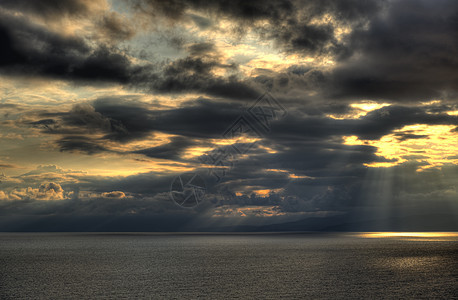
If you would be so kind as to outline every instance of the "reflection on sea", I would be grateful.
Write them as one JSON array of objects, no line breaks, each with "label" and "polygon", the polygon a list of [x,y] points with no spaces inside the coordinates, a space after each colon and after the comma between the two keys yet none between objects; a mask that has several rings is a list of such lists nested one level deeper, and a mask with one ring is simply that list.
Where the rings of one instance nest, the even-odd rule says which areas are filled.
[{"label": "reflection on sea", "polygon": [[408,241],[407,240],[415,241],[417,240],[426,241],[458,241],[458,232],[366,232],[362,233],[356,233],[355,236],[363,238],[389,238]]}]

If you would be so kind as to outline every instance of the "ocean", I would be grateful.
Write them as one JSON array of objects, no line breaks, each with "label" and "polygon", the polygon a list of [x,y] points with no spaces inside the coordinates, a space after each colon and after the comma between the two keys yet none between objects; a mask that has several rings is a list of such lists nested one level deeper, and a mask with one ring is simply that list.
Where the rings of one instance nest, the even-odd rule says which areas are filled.
[{"label": "ocean", "polygon": [[458,235],[426,236],[412,236],[406,235],[390,236],[353,233],[241,234],[205,234],[129,233],[0,233],[0,299],[130,299],[134,298],[151,299],[214,299],[231,298],[254,299],[302,298],[312,299],[377,298],[427,298],[456,299],[458,295]]}]

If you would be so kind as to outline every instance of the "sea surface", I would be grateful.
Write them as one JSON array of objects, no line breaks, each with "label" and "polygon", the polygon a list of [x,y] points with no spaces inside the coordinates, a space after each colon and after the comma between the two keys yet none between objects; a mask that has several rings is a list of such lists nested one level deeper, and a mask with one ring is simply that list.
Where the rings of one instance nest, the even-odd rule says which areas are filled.
[{"label": "sea surface", "polygon": [[134,298],[157,299],[213,299],[232,298],[255,299],[302,298],[314,299],[371,298],[425,298],[458,299],[458,234],[431,235],[342,233],[338,234],[173,234],[143,233],[0,233],[0,299],[130,299]]}]

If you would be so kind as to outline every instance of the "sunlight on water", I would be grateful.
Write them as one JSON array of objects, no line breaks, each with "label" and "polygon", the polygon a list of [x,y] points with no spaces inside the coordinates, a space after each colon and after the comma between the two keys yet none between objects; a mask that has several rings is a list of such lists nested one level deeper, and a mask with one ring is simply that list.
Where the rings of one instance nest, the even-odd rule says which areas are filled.
[{"label": "sunlight on water", "polygon": [[458,239],[458,232],[365,232],[367,233],[362,233],[355,235],[363,238],[393,238],[405,240],[413,240],[420,239],[423,241],[439,241],[437,240],[444,241],[452,241]]},{"label": "sunlight on water", "polygon": [[432,270],[445,263],[447,263],[442,257],[438,256],[430,256],[424,255],[426,256],[419,256],[397,257],[393,257],[386,259],[378,259],[378,266],[380,269],[403,270],[409,270],[416,271],[425,269]]}]

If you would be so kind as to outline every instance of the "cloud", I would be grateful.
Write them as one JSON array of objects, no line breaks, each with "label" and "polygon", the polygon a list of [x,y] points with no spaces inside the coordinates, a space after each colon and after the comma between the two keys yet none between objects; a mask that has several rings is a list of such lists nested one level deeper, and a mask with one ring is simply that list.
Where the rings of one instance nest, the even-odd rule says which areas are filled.
[{"label": "cloud", "polygon": [[187,57],[175,60],[167,64],[161,72],[155,75],[155,80],[150,80],[150,87],[155,91],[163,93],[198,92],[213,96],[244,100],[256,98],[259,93],[258,87],[248,80],[241,79],[241,76],[233,75],[225,76],[215,75],[215,70],[232,71],[237,71],[237,65],[233,63],[229,64],[223,63],[219,57],[207,57],[209,49],[204,48],[212,46],[199,44],[201,45],[191,45],[190,48],[191,55]]},{"label": "cloud", "polygon": [[191,146],[198,144],[191,139],[189,139],[182,137],[175,137],[171,139],[171,142],[166,144],[155,147],[135,151],[132,153],[142,154],[154,158],[170,159],[179,160],[184,151]]},{"label": "cloud", "polygon": [[[197,162],[197,157],[189,157],[189,148],[217,148],[221,146],[213,143],[218,140],[224,140],[222,135],[243,112],[240,106],[234,103],[202,98],[186,102],[176,108],[150,109],[143,103],[113,98],[102,98],[90,103],[75,106],[68,112],[50,114],[42,112],[43,116],[53,115],[54,119],[44,119],[32,122],[33,127],[39,126],[46,133],[59,136],[55,143],[60,151],[69,152],[79,152],[91,155],[105,152],[120,155],[137,154],[152,158],[186,162]],[[354,136],[363,141],[376,141],[393,133],[399,141],[426,138],[425,134],[420,134],[414,131],[400,131],[411,125],[458,125],[458,117],[445,113],[453,107],[446,105],[433,106],[429,105],[413,106],[389,105],[368,112],[358,118],[334,119],[325,114],[317,115],[308,115],[298,111],[291,111],[285,119],[273,122],[271,132],[263,136],[259,145],[273,149],[275,153],[267,153],[259,147],[259,154],[268,159],[272,158],[285,166],[301,161],[303,169],[312,168],[314,164],[329,160],[333,157],[346,156],[349,160],[348,164],[362,166],[363,164],[396,162],[396,158],[385,158],[376,154],[378,148],[368,143],[360,145],[342,145],[347,137]],[[166,140],[160,139],[151,147],[146,146],[165,134],[170,136]],[[129,144],[135,141],[144,142],[143,147],[138,144],[133,149]],[[348,109],[338,107],[332,111],[348,112]],[[253,149],[253,154],[256,160],[257,150]]]},{"label": "cloud", "polygon": [[0,169],[3,168],[17,168],[17,166],[12,164],[8,164],[0,163]]},{"label": "cloud", "polygon": [[19,14],[25,14],[30,15],[46,24],[51,30],[58,31],[62,30],[67,34],[75,34],[79,31],[80,35],[82,30],[85,36],[97,40],[101,40],[108,43],[114,43],[125,40],[131,39],[136,33],[129,19],[115,11],[111,10],[110,3],[105,0],[97,0],[93,1],[81,0],[66,0],[62,1],[48,0],[30,3],[32,2],[22,0],[16,1],[5,0],[1,2],[2,7]]},{"label": "cloud", "polygon": [[389,99],[395,101],[413,101],[435,99],[456,98],[458,78],[455,71],[457,64],[457,50],[458,40],[455,34],[457,29],[458,19],[456,13],[457,3],[453,1],[441,1],[434,3],[427,1],[395,1],[390,3],[385,12],[373,18],[367,28],[361,28],[356,30],[351,34],[349,46],[353,54],[334,69],[329,77],[330,85],[326,87],[332,97],[353,97],[375,99]]},{"label": "cloud", "polygon": [[102,19],[99,23],[100,31],[103,37],[110,42],[110,40],[114,40],[115,42],[127,40],[131,39],[135,34],[135,30],[131,23],[126,18],[115,12],[109,12],[104,15]]},{"label": "cloud", "polygon": [[[0,66],[5,74],[33,74],[89,83],[111,82],[141,87],[162,93],[175,93],[198,92],[214,96],[241,99],[254,99],[262,87],[269,88],[274,82],[279,91],[286,93],[298,88],[303,91],[313,89],[321,98],[346,99],[365,99],[399,101],[413,101],[438,98],[451,99],[456,96],[456,50],[454,2],[444,0],[435,6],[427,1],[403,1],[403,3],[386,1],[269,1],[139,1],[130,1],[134,10],[154,17],[171,19],[170,26],[178,27],[199,12],[216,22],[220,19],[228,18],[238,34],[250,31],[263,41],[273,41],[277,48],[288,53],[334,63],[328,66],[310,64],[297,74],[298,66],[290,68],[286,73],[247,77],[241,74],[238,65],[224,61],[224,54],[211,39],[200,41],[194,36],[183,46],[190,56],[160,61],[138,63],[129,52],[112,46],[113,41],[131,39],[135,32],[126,17],[109,10],[109,6],[103,0],[93,4],[75,0],[57,4],[52,1],[27,6],[24,1],[6,1],[3,5],[8,8],[39,15],[58,17],[69,14],[83,15],[93,10],[92,5],[105,13],[98,21],[104,38],[91,40],[84,36],[64,36],[40,25],[30,23],[28,19],[3,12],[0,27],[0,38],[3,45]],[[218,69],[234,74],[225,76],[215,75]],[[221,35],[232,35],[223,28],[218,28]]]},{"label": "cloud", "polygon": [[76,105],[68,112],[54,113],[42,112],[39,116],[46,117],[26,124],[41,129],[42,133],[61,136],[56,142],[61,151],[78,151],[89,154],[99,153],[105,151],[110,151],[110,143],[123,144],[147,138],[151,138],[151,134],[162,133],[177,135],[170,143],[151,148],[134,151],[152,157],[175,158],[188,147],[200,144],[195,141],[196,138],[219,138],[224,130],[237,118],[240,113],[239,105],[235,107],[229,103],[211,101],[207,99],[186,102],[181,106],[176,108],[156,110],[148,108],[145,104],[114,98],[100,98],[90,104]]},{"label": "cloud", "polygon": [[17,11],[27,12],[47,18],[60,18],[64,15],[82,16],[91,12],[91,9],[107,6],[105,0],[88,1],[84,0],[53,0],[35,1],[31,2],[26,0],[4,0],[1,4],[4,8],[13,9]]},{"label": "cloud", "polygon": [[40,25],[32,24],[24,17],[16,17],[0,12],[1,16],[0,27],[0,40],[3,46],[0,55],[0,68],[2,73],[12,75],[37,75],[62,79],[99,82],[108,81],[123,83],[128,83],[143,75],[147,67],[133,65],[126,55],[112,47],[100,43],[94,49],[82,37],[65,36],[55,33]]},{"label": "cloud", "polygon": [[107,198],[125,198],[126,196],[124,192],[120,191],[113,191],[111,192],[106,192],[101,194],[102,197]]},{"label": "cloud", "polygon": [[[87,84],[97,84],[108,82],[134,86],[164,93],[176,93],[194,91],[220,96],[245,99],[254,97],[258,94],[256,88],[234,75],[227,77],[214,75],[212,71],[216,69],[229,70],[236,70],[236,66],[232,64],[224,64],[218,58],[204,59],[195,56],[198,48],[191,49],[194,57],[180,58],[167,64],[154,63],[148,62],[134,63],[134,59],[127,53],[114,46],[110,42],[98,41],[94,43],[81,36],[68,36],[57,33],[41,25],[31,23],[24,17],[14,17],[3,12],[0,24],[0,40],[4,46],[0,53],[0,70],[3,74],[19,76],[29,76],[34,75]],[[104,31],[111,39],[116,39],[120,36],[127,38],[132,36],[132,32],[126,27],[120,24],[119,18],[111,15],[103,20],[106,25]]]},{"label": "cloud", "polygon": [[41,184],[38,188],[34,188],[30,187],[21,189],[15,189],[9,193],[7,198],[13,200],[31,200],[29,199],[36,200],[61,200],[65,199],[64,191],[58,183],[51,182],[49,183],[45,183]]},{"label": "cloud", "polygon": [[336,33],[340,26],[349,25],[360,26],[366,22],[382,8],[384,2],[376,1],[366,1],[362,2],[349,0],[341,1],[291,1],[287,0],[279,1],[196,1],[191,0],[175,1],[146,1],[138,0],[133,2],[136,9],[142,13],[155,17],[159,15],[168,17],[175,21],[185,21],[189,18],[195,21],[195,15],[189,12],[193,10],[205,12],[216,22],[220,19],[230,18],[234,29],[232,33],[236,35],[243,35],[250,31],[254,32],[265,40],[273,40],[278,47],[284,51],[316,55],[341,53],[345,45],[336,38]]},{"label": "cloud", "polygon": [[106,151],[108,151],[108,149],[101,145],[101,143],[90,138],[83,136],[67,136],[58,140],[57,143],[61,151],[78,152],[89,154],[94,154]]},{"label": "cloud", "polygon": [[[236,34],[244,34],[249,31],[254,32],[262,40],[273,41],[278,48],[289,53],[308,55],[314,58],[334,61],[334,65],[308,70],[322,75],[320,85],[314,87],[323,97],[338,99],[363,99],[386,100],[405,102],[435,99],[455,99],[457,94],[456,57],[457,40],[454,34],[457,28],[456,5],[454,1],[443,0],[436,4],[426,1],[312,1],[184,1],[134,1],[136,8],[142,8],[142,12],[157,15],[157,10],[175,21],[185,22],[190,15],[190,11],[203,11],[216,22],[221,18],[229,18]],[[164,87],[185,90],[184,79],[190,77],[183,74],[184,78],[168,78]],[[292,89],[289,85],[285,89]]]}]

